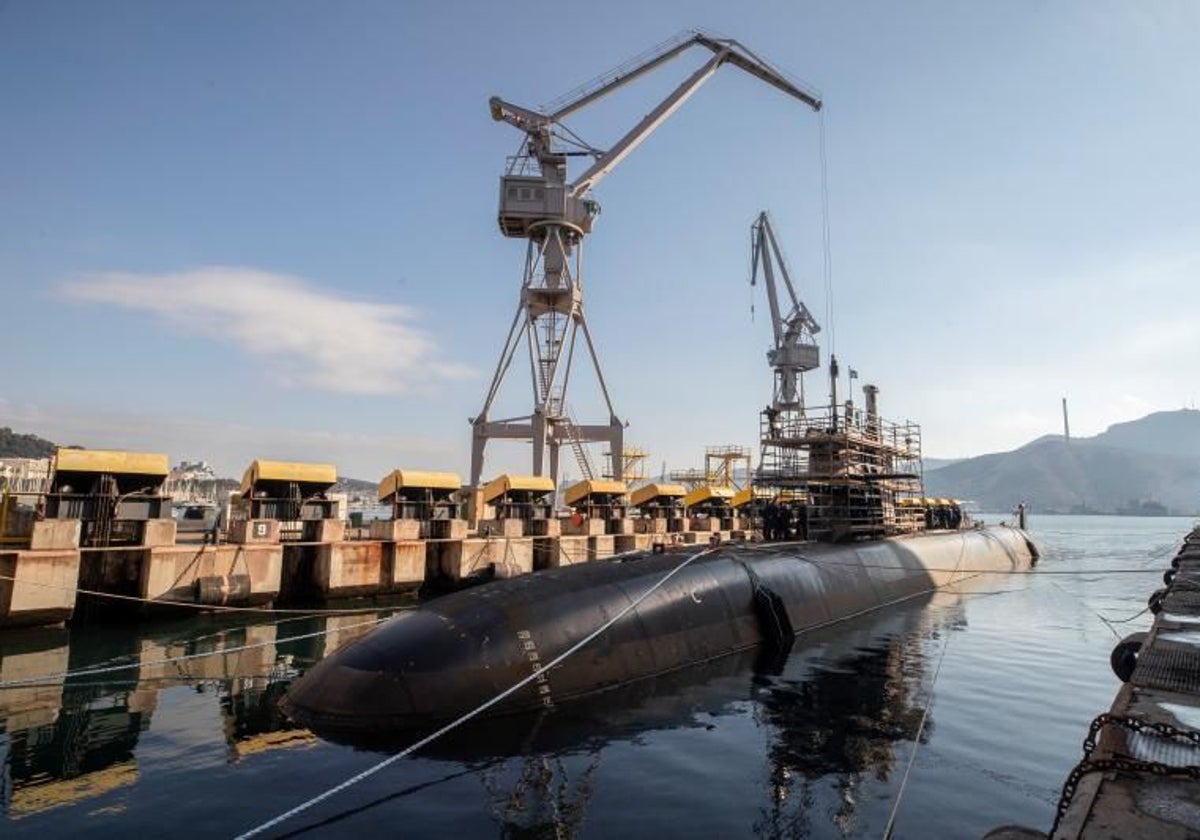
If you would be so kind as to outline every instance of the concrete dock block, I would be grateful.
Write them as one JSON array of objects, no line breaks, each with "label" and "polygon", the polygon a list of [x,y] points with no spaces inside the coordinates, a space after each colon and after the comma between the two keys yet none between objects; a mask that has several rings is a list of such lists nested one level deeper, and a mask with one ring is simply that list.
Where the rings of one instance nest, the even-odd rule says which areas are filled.
[{"label": "concrete dock block", "polygon": [[457,581],[474,574],[484,573],[489,567],[493,567],[497,578],[511,577],[533,571],[534,551],[532,538],[469,538],[464,540],[427,543],[428,556],[437,559],[429,564],[437,576]]},{"label": "concrete dock block", "polygon": [[279,544],[280,530],[280,523],[275,520],[252,519],[254,520],[235,520],[229,525],[227,541],[236,544]]},{"label": "concrete dock block", "polygon": [[375,594],[390,588],[391,570],[385,568],[386,562],[384,542],[376,541],[322,543],[318,548],[312,568],[312,588],[321,599]]},{"label": "concrete dock block", "polygon": [[75,550],[80,547],[82,524],[80,520],[70,519],[49,519],[35,522],[34,521],[30,536],[30,549],[36,551],[66,551]]},{"label": "concrete dock block", "polygon": [[345,541],[345,535],[346,521],[339,518],[319,520],[316,530],[315,541],[321,543],[338,543]]},{"label": "concrete dock block", "polygon": [[633,534],[631,535],[619,535],[614,537],[614,549],[617,554],[635,551],[647,551],[651,550],[655,542],[665,542],[668,538],[664,535],[642,534]]},{"label": "concrete dock block", "polygon": [[587,557],[589,561],[603,559],[610,557],[615,553],[614,543],[615,539],[612,535],[605,535],[603,536],[593,536],[587,538]]},{"label": "concrete dock block", "polygon": [[0,553],[0,625],[6,627],[60,623],[70,618],[74,609],[81,561],[79,550],[19,550]]},{"label": "concrete dock block", "polygon": [[638,536],[648,537],[650,535],[618,535],[614,536],[614,552],[620,554],[637,550],[637,542]]},{"label": "concrete dock block", "polygon": [[392,519],[390,520],[372,520],[369,525],[369,535],[371,540],[389,541],[393,542],[419,539],[421,535],[421,521],[412,519]]},{"label": "concrete dock block", "polygon": [[393,553],[391,583],[394,591],[410,590],[420,586],[425,580],[427,556],[427,543],[420,540],[396,541],[391,548]]},{"label": "concrete dock block", "polygon": [[141,545],[145,547],[154,547],[173,546],[176,540],[177,524],[174,519],[150,519],[143,524]]},{"label": "concrete dock block", "polygon": [[583,536],[574,535],[561,537],[559,543],[559,566],[567,566],[588,561],[588,543],[590,538]]},{"label": "concrete dock block", "polygon": [[522,539],[510,539],[496,562],[495,571],[497,578],[507,578],[529,573],[533,571],[533,542],[531,537]]},{"label": "concrete dock block", "polygon": [[[137,574],[139,578],[139,597],[151,600],[194,601],[196,581],[201,578],[221,576],[246,575],[250,577],[250,605],[260,605],[273,601],[280,593],[283,561],[283,546],[226,544],[219,546],[179,546],[159,547],[120,553],[108,552],[105,556],[105,565],[111,566],[115,563],[124,566],[124,574]],[[113,568],[117,575],[99,584],[101,591],[118,591],[121,569]]]},{"label": "concrete dock block", "polygon": [[605,520],[586,517],[582,517],[577,521],[573,518],[566,518],[559,520],[562,534],[573,536],[588,536],[603,535],[607,532]]},{"label": "concrete dock block", "polygon": [[321,599],[378,595],[407,591],[419,586],[425,580],[426,566],[426,542],[418,540],[385,541],[369,540],[323,544],[318,547],[313,567],[312,592]]},{"label": "concrete dock block", "polygon": [[489,519],[480,521],[478,527],[478,537],[483,538],[487,537],[498,538],[518,538],[524,536],[524,521],[519,519]]},{"label": "concrete dock block", "polygon": [[663,534],[667,533],[668,527],[668,519],[646,518],[634,519],[635,527],[635,533],[642,534]]}]

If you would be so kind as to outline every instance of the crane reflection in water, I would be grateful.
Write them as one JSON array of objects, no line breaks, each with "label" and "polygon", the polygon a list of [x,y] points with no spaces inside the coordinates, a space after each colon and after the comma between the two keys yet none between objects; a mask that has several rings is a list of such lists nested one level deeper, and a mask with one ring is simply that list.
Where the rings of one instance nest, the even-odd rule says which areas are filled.
[{"label": "crane reflection in water", "polygon": [[[763,803],[748,830],[766,837],[858,833],[863,782],[889,783],[905,746],[916,738],[928,692],[927,651],[941,646],[938,637],[963,625],[962,606],[944,593],[936,610],[927,599],[801,637],[789,651],[751,650],[651,680],[641,681],[547,713],[472,722],[426,748],[420,756],[451,765],[442,776],[417,781],[405,776],[385,795],[332,808],[291,829],[300,833],[337,827],[410,796],[437,797],[444,783],[474,777],[480,788],[474,819],[488,819],[503,837],[571,837],[585,831],[592,797],[604,783],[604,759],[611,746],[637,744],[659,732],[712,729],[720,718],[750,714],[766,742],[762,779]],[[0,648],[0,682],[24,675],[61,673],[104,662],[144,661],[259,643],[251,652],[193,660],[175,668],[144,668],[0,691],[3,820],[55,812],[69,825],[95,807],[89,802],[117,790],[134,797],[143,780],[138,760],[138,741],[155,728],[159,692],[184,685],[212,699],[221,723],[211,737],[224,745],[227,767],[263,760],[263,755],[305,746],[336,750],[280,713],[277,701],[299,672],[366,627],[337,634],[338,626],[363,625],[363,615],[346,618],[325,617],[197,632],[195,626],[176,631],[183,640],[85,628],[6,636]],[[411,741],[411,733],[393,733],[389,741],[357,746],[388,750]],[[295,642],[287,638],[328,629],[334,633]],[[269,773],[238,784],[272,784]],[[453,807],[465,805],[458,787]]]}]

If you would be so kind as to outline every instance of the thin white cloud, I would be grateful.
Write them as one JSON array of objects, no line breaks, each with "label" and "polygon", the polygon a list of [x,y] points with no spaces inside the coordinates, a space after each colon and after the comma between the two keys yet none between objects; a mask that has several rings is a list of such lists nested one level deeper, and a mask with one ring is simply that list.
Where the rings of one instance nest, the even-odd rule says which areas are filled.
[{"label": "thin white cloud", "polygon": [[216,266],[166,274],[104,273],[87,275],[61,289],[68,298],[149,312],[190,333],[233,343],[247,353],[273,360],[277,377],[288,383],[337,392],[361,394],[395,394],[435,378],[461,378],[472,374],[465,366],[440,360],[435,344],[425,332],[412,324],[413,311],[406,306],[356,301],[325,291],[301,278],[249,268]]}]

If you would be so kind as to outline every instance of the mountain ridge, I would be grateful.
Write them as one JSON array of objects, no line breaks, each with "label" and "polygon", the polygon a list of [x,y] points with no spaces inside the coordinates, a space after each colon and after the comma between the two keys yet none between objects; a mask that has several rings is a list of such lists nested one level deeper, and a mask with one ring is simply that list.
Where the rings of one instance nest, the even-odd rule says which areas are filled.
[{"label": "mountain ridge", "polygon": [[1066,440],[1062,435],[1044,435],[1012,451],[982,455],[925,472],[926,490],[932,495],[969,499],[988,509],[1007,510],[1022,501],[1043,512],[1081,513],[1172,512],[1191,514],[1200,510],[1200,410],[1186,409],[1151,413],[1140,419],[1112,425],[1096,436]]}]

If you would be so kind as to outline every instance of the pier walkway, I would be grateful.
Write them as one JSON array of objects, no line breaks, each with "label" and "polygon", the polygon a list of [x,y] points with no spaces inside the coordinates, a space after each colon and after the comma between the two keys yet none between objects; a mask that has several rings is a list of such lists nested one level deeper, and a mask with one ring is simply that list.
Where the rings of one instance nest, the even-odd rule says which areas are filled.
[{"label": "pier walkway", "polygon": [[1167,587],[1152,594],[1149,608],[1157,614],[1151,630],[1126,637],[1112,652],[1113,669],[1124,682],[1109,711],[1095,718],[1084,741],[1084,756],[1065,781],[1052,838],[1114,838],[1151,837],[1164,839],[1200,837],[1200,530],[1199,526],[1187,535],[1164,578]]}]

